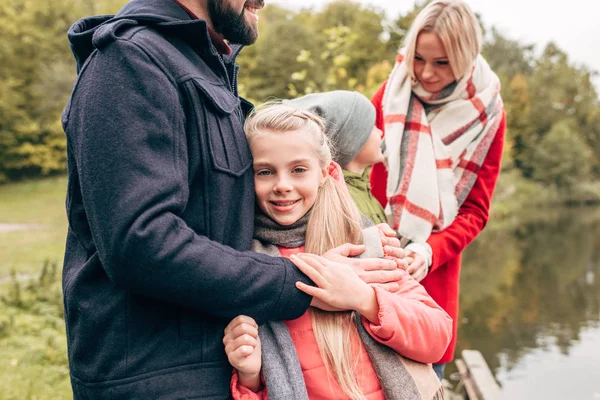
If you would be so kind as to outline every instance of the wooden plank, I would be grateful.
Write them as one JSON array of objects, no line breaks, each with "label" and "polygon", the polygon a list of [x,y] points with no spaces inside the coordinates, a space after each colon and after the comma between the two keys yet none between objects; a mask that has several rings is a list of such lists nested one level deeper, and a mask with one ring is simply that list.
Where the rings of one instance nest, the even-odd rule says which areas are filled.
[{"label": "wooden plank", "polygon": [[477,389],[480,400],[498,400],[502,399],[502,395],[501,390],[481,353],[475,350],[462,350],[462,358],[469,372],[469,375]]},{"label": "wooden plank", "polygon": [[467,394],[469,400],[479,400],[479,395],[477,390],[470,376],[468,369],[466,365],[462,359],[456,359],[455,364],[458,370],[461,377],[461,382]]}]

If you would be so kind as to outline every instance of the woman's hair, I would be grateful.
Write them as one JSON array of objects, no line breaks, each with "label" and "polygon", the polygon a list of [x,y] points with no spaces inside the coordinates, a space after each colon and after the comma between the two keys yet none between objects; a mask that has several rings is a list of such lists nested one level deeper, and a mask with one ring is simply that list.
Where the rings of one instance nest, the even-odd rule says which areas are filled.
[{"label": "woman's hair", "polygon": [[410,73],[415,79],[414,68],[414,61],[418,36],[422,32],[433,32],[437,34],[444,46],[454,75],[457,80],[468,74],[473,63],[480,52],[482,39],[481,28],[475,15],[467,4],[461,0],[435,0],[429,4],[418,14],[410,28],[405,39],[404,45],[406,49],[405,62]]},{"label": "woman's hair", "polygon": [[[330,175],[319,189],[308,219],[305,242],[305,252],[321,255],[329,250],[346,243],[358,244],[363,242],[360,214],[348,193],[341,188]],[[315,338],[326,367],[332,372],[342,390],[351,398],[356,400],[365,398],[355,378],[355,368],[359,360],[353,360],[353,353],[351,335],[355,329],[351,312],[327,312],[312,308],[310,312]],[[244,128],[250,145],[257,136],[271,134],[284,134],[299,130],[310,136],[321,168],[328,168],[332,160],[332,153],[329,141],[325,133],[325,124],[322,119],[313,113],[282,104],[271,102],[256,109],[247,119]]]}]

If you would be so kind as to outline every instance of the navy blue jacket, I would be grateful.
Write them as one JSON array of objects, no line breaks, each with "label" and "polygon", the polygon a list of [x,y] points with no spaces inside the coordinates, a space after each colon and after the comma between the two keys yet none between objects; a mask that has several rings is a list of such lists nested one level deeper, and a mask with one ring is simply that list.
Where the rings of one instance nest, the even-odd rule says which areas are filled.
[{"label": "navy blue jacket", "polygon": [[228,399],[231,372],[222,343],[223,329],[234,316],[246,314],[260,321],[295,319],[304,313],[311,299],[294,287],[296,281],[310,282],[289,260],[250,253],[255,205],[251,154],[242,127],[249,106],[237,96],[235,56],[221,57],[212,44],[204,21],[192,19],[176,3],[166,0],[134,0],[113,17],[93,17],[76,22],[68,34],[78,65],[78,78],[62,118],[68,142],[68,180],[67,209],[69,226],[64,264],[63,287],[71,379],[75,399]]}]

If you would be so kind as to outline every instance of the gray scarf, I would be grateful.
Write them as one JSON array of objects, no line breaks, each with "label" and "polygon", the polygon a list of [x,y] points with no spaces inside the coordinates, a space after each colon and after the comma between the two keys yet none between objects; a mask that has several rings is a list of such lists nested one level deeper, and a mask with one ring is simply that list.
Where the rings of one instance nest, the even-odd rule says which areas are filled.
[{"label": "gray scarf", "polygon": [[[363,325],[361,316],[356,312],[354,318],[357,329],[378,375],[387,400],[443,400],[443,390],[439,381],[429,365],[414,362],[399,355],[390,348],[381,344],[371,337]],[[270,321],[258,327],[262,350],[262,373],[266,383],[269,400],[309,400],[300,365],[290,333],[285,324],[280,321]],[[253,245],[254,251],[276,256],[280,254],[277,247],[268,240],[278,230],[269,232],[268,228],[274,221],[260,217],[255,220],[255,239]],[[384,256],[377,227],[370,227],[363,231],[367,250],[360,258]],[[277,245],[284,247],[300,247],[304,242],[306,226],[303,230],[296,226],[285,230],[287,246],[281,243]],[[289,243],[300,243],[293,246]],[[276,241],[282,242],[281,237]]]}]

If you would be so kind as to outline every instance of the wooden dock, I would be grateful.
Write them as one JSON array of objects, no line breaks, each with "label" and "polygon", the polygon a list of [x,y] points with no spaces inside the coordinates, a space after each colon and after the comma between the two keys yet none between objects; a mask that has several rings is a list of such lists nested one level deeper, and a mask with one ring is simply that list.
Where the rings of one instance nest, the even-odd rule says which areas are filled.
[{"label": "wooden dock", "polygon": [[450,391],[446,391],[446,396],[447,400],[460,400],[464,399],[475,400],[499,400],[503,399],[501,389],[494,377],[485,360],[480,352],[475,350],[463,350],[461,354],[461,358],[455,360],[460,378],[454,388]]}]

